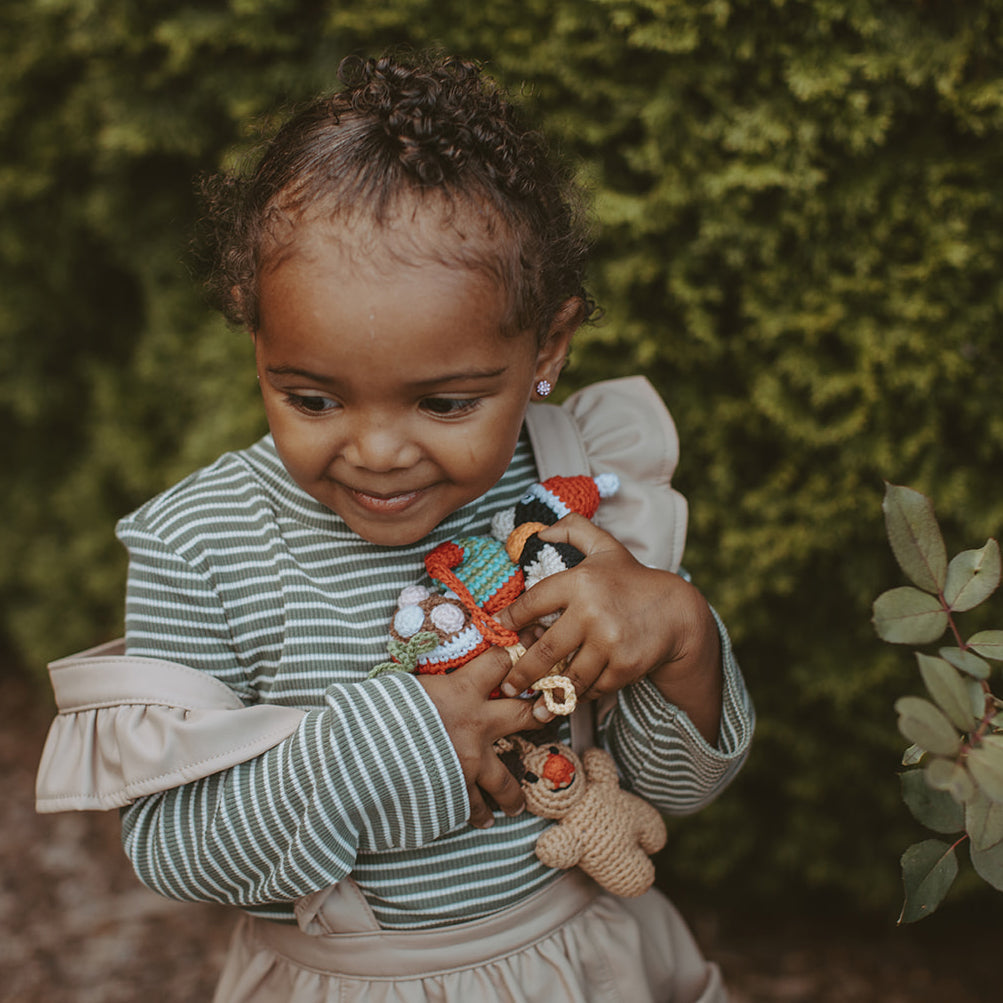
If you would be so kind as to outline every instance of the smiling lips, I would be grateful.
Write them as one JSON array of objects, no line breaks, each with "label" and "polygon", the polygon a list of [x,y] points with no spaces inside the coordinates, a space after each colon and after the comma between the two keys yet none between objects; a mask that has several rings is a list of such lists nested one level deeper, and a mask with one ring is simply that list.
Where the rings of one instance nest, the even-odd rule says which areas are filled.
[{"label": "smiling lips", "polygon": [[353,498],[359,506],[373,513],[390,514],[404,511],[424,494],[424,489],[421,489],[389,495],[376,495],[367,493],[354,489],[349,489]]}]

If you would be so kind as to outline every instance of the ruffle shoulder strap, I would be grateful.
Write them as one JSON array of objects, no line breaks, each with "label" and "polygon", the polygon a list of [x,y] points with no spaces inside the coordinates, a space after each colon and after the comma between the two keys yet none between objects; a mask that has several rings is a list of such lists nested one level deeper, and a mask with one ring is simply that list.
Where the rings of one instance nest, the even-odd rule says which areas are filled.
[{"label": "ruffle shoulder strap", "polygon": [[54,662],[48,666],[58,710],[45,742],[36,781],[36,809],[43,813],[76,810],[105,810],[123,807],[140,797],[211,775],[266,751],[296,730],[305,712],[276,705],[245,706],[225,684],[203,672],[165,660],[124,655],[124,643],[120,640]]},{"label": "ruffle shoulder strap", "polygon": [[621,486],[614,496],[603,501],[594,522],[614,535],[644,564],[675,572],[679,567],[685,542],[688,512],[685,498],[671,486],[679,451],[677,431],[668,409],[646,377],[636,376],[596,383],[572,395],[563,405],[533,404],[528,411],[527,426],[541,479],[556,475],[617,473]]}]

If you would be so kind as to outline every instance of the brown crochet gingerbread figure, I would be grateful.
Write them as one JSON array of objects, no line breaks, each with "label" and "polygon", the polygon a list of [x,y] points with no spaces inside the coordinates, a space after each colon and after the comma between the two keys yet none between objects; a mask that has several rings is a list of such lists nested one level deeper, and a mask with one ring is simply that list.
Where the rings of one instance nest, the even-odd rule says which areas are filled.
[{"label": "brown crochet gingerbread figure", "polygon": [[667,833],[662,815],[642,798],[621,789],[613,758],[601,748],[589,748],[580,759],[566,744],[537,746],[518,735],[497,744],[502,751],[517,750],[524,771],[520,781],[530,813],[557,821],[542,833],[536,844],[536,855],[545,865],[563,870],[577,865],[608,891],[620,896],[633,897],[644,893],[654,881],[655,870],[649,855],[664,847]]}]

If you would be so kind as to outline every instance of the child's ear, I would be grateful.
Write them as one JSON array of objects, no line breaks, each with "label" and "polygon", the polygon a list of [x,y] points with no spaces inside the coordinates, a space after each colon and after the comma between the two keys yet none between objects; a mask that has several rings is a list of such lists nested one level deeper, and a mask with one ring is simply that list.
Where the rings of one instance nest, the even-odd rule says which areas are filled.
[{"label": "child's ear", "polygon": [[549,381],[550,385],[555,385],[569,350],[572,337],[585,319],[586,307],[584,301],[579,297],[571,297],[562,303],[551,320],[546,338],[541,345],[538,353],[536,379]]}]

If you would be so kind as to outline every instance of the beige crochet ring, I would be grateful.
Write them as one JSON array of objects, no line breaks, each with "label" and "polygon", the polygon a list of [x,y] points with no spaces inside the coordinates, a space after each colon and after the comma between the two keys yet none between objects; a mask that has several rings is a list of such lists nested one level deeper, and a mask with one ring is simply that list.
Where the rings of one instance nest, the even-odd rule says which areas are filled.
[{"label": "beige crochet ring", "polygon": [[[573,685],[568,677],[557,673],[566,665],[566,659],[555,666],[548,675],[532,684],[531,689],[538,692],[542,692],[545,704],[551,713],[561,716],[567,716],[575,711],[577,704],[577,696]],[[507,646],[506,650],[514,666],[526,652],[526,648],[520,643]],[[558,690],[562,691],[564,697],[560,700],[554,693]]]},{"label": "beige crochet ring", "polygon": [[[577,707],[577,696],[573,684],[568,677],[558,674],[551,674],[532,684],[531,689],[542,692],[546,706],[552,714],[564,716],[572,714]],[[563,699],[559,699],[554,693],[558,690],[563,691]]]}]

